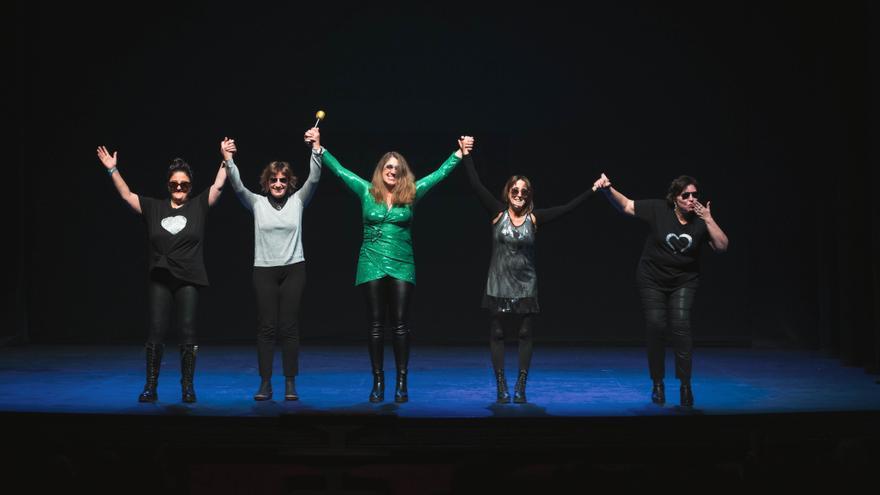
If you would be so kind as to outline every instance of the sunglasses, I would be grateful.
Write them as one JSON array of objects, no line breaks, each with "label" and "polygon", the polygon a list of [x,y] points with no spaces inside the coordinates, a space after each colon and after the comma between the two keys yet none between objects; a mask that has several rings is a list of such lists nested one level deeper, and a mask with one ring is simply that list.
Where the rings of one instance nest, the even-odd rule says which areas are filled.
[{"label": "sunglasses", "polygon": [[272,177],[269,179],[270,183],[274,183],[279,182],[283,184],[287,184],[289,180],[287,177],[283,177],[279,178],[275,177]]},{"label": "sunglasses", "polygon": [[692,197],[697,200],[699,193],[695,191],[693,192],[685,192],[680,194],[681,199],[688,199]]},{"label": "sunglasses", "polygon": [[168,185],[169,190],[173,192],[180,191],[186,193],[190,191],[191,187],[191,183],[187,181],[180,182],[170,181],[169,180]]},{"label": "sunglasses", "polygon": [[524,188],[520,189],[516,187],[512,187],[510,190],[510,194],[513,196],[517,196],[520,195],[523,197],[528,197],[530,193],[530,191],[528,188]]}]

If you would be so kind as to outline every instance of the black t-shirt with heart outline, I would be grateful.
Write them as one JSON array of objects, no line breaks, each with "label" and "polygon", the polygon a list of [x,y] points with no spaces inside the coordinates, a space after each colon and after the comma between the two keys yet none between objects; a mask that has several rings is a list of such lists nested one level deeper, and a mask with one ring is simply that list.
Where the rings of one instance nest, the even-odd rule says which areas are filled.
[{"label": "black t-shirt with heart outline", "polygon": [[182,281],[201,286],[209,285],[203,258],[204,233],[206,216],[209,209],[208,200],[210,190],[206,190],[198,196],[189,200],[179,208],[171,208],[170,199],[160,199],[139,197],[142,215],[147,227],[149,243],[149,271],[159,268],[167,269],[173,276]]},{"label": "black t-shirt with heart outline", "polygon": [[649,224],[651,230],[643,248],[637,272],[637,283],[639,287],[662,289],[674,289],[686,287],[696,288],[699,284],[699,259],[703,246],[709,242],[708,230],[703,220],[696,216],[686,224],[681,225],[673,209],[664,199],[635,200],[635,216]]}]

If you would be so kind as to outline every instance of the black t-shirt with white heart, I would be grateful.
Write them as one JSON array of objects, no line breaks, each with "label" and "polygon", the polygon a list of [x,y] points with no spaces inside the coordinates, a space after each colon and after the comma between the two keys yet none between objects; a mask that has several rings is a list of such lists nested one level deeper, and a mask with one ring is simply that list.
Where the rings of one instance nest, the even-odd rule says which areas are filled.
[{"label": "black t-shirt with white heart", "polygon": [[150,272],[157,268],[167,269],[173,276],[183,281],[202,286],[209,286],[203,259],[203,250],[205,223],[208,207],[209,189],[189,200],[179,208],[171,208],[170,199],[139,198],[143,218],[147,226],[149,242],[149,268]]},{"label": "black t-shirt with white heart", "polygon": [[663,289],[675,289],[685,287],[697,287],[699,283],[699,258],[702,248],[709,240],[708,231],[704,221],[696,216],[685,225],[680,223],[672,207],[664,200],[635,200],[635,216],[649,224],[651,231],[645,243],[637,271],[637,282],[639,287]]}]

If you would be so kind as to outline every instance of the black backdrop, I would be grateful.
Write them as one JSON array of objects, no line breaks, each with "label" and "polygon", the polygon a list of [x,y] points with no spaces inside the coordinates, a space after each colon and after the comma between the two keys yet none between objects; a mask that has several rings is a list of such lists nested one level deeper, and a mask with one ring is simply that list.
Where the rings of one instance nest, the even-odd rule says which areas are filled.
[{"label": "black backdrop", "polygon": [[[486,183],[494,190],[512,173],[527,173],[535,184],[537,206],[551,206],[581,192],[604,170],[630,198],[660,197],[672,177],[685,173],[698,177],[716,218],[731,238],[731,250],[722,257],[707,253],[695,318],[697,339],[705,343],[769,343],[828,348],[857,363],[877,361],[877,209],[872,199],[876,150],[872,139],[875,69],[872,27],[877,11],[866,2],[844,5],[696,3],[658,6],[644,3],[484,10],[453,4],[399,7],[381,3],[263,6],[256,4],[73,4],[58,8],[18,2],[16,16],[16,110],[20,136],[15,186],[9,188],[19,237],[11,246],[21,267],[7,301],[16,301],[10,326],[34,342],[131,342],[144,340],[146,248],[143,224],[117,197],[93,151],[100,143],[120,152],[120,169],[134,192],[162,196],[165,164],[177,155],[194,165],[196,189],[207,188],[219,162],[219,139],[234,136],[240,149],[237,160],[250,187],[267,161],[284,158],[305,174],[308,154],[299,138],[319,108],[327,111],[322,141],[346,166],[367,177],[384,150],[404,152],[418,176],[430,172],[452,151],[459,133],[477,136],[476,160]],[[633,278],[646,229],[635,220],[620,216],[600,197],[539,233],[540,338],[547,341],[641,342],[642,324]],[[458,170],[419,204],[414,232],[418,279],[413,321],[420,342],[484,341],[487,320],[479,308],[489,253],[488,221]],[[364,334],[364,303],[353,283],[360,228],[358,203],[328,171],[304,217],[304,240],[308,272],[302,332],[305,341],[356,341]],[[252,340],[256,312],[250,283],[253,243],[252,220],[229,188],[209,216],[206,261],[212,286],[202,294],[199,329],[202,342]]]}]

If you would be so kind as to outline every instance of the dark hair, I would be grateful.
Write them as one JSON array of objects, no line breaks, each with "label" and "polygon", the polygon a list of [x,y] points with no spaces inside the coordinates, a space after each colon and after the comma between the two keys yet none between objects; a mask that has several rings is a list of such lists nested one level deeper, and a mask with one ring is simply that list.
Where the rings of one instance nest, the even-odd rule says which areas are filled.
[{"label": "dark hair", "polygon": [[512,175],[507,181],[502,190],[502,200],[509,208],[509,193],[511,189],[516,183],[517,181],[521,181],[525,182],[527,189],[528,187],[529,193],[524,208],[524,212],[529,215],[532,211],[534,206],[533,199],[534,201],[534,191],[530,181],[526,176],[520,175]]},{"label": "dark hair", "polygon": [[175,158],[171,160],[169,167],[166,180],[170,180],[171,176],[177,172],[182,172],[188,175],[190,182],[194,181],[193,180],[193,174],[191,169],[187,162],[180,158]]},{"label": "dark hair", "polygon": [[260,180],[260,184],[263,192],[268,194],[270,179],[280,172],[284,174],[284,176],[288,178],[289,183],[286,192],[287,195],[292,194],[298,183],[298,178],[293,174],[289,163],[282,161],[271,161],[264,169],[261,174]]},{"label": "dark hair", "polygon": [[676,203],[675,202],[676,197],[680,195],[682,191],[690,185],[692,185],[699,189],[698,183],[696,179],[687,175],[682,175],[672,181],[669,187],[666,197],[667,203],[674,208]]}]

